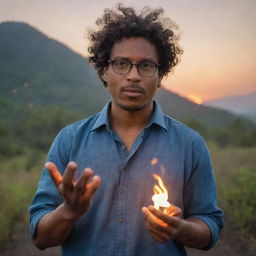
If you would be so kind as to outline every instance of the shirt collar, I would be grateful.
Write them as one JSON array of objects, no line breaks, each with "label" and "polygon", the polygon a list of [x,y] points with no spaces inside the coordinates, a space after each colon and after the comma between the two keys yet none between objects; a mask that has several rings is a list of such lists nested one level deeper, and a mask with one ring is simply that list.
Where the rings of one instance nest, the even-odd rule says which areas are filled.
[{"label": "shirt collar", "polygon": [[[168,129],[165,122],[165,117],[159,104],[155,101],[153,102],[154,106],[154,109],[152,117],[146,127],[147,128],[154,124],[158,125],[166,130],[168,130]],[[111,105],[111,101],[107,103],[99,114],[99,116],[90,131],[95,130],[102,126],[106,126],[106,128],[110,130],[109,115],[109,110]]]},{"label": "shirt collar", "polygon": [[102,126],[106,126],[108,130],[109,129],[110,129],[109,117],[108,113],[109,115],[109,110],[111,105],[111,101],[109,101],[104,107],[101,112],[100,112],[96,121],[91,129],[91,131],[95,130]]},{"label": "shirt collar", "polygon": [[154,105],[154,109],[153,114],[150,121],[149,122],[146,127],[147,128],[151,126],[153,124],[155,124],[165,129],[165,130],[169,130],[168,129],[166,125],[165,116],[159,104],[155,101],[153,103]]}]

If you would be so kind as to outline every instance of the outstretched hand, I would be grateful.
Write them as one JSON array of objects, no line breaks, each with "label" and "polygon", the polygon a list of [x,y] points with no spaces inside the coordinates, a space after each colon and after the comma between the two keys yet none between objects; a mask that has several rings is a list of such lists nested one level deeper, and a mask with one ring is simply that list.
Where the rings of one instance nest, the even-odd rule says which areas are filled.
[{"label": "outstretched hand", "polygon": [[182,213],[181,209],[173,205],[172,205],[164,212],[158,210],[152,206],[142,208],[142,211],[144,215],[145,220],[145,224],[148,230],[154,239],[155,239],[159,242],[165,242],[169,240],[174,239],[176,235],[177,235],[181,228],[183,220],[181,217]]},{"label": "outstretched hand", "polygon": [[75,183],[74,179],[74,175],[78,165],[74,162],[70,162],[67,166],[65,170],[64,175],[62,176],[55,164],[51,162],[46,162],[45,167],[49,172],[57,188],[62,196],[64,201],[63,206],[67,213],[69,218],[77,219],[87,211],[90,205],[90,201],[98,188],[100,184],[101,180],[99,176],[95,176],[89,181],[92,176],[93,176],[93,172],[91,168],[85,168],[83,172]]}]

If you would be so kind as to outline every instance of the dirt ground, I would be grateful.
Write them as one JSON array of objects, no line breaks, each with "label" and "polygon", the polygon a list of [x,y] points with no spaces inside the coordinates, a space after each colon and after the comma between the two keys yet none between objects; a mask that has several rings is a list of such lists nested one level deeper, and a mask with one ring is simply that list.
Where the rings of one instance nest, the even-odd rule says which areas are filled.
[{"label": "dirt ground", "polygon": [[8,243],[6,245],[2,251],[0,251],[0,256],[57,256],[61,255],[59,247],[51,248],[42,251],[36,248],[31,241],[29,237],[27,224],[22,225],[22,224],[18,226],[16,231],[12,237],[11,241]]},{"label": "dirt ground", "polygon": [[[0,256],[45,256],[57,256],[61,255],[59,247],[51,248],[47,249],[43,251],[38,250],[32,243],[29,238],[27,227],[24,225],[19,225],[11,240],[5,247],[4,250],[0,251]],[[249,249],[249,243],[245,243],[238,238],[234,233],[230,234],[224,230],[220,240],[214,248],[209,251],[204,251],[192,249],[187,250],[190,256],[201,256],[205,255],[212,256],[251,256],[255,255],[255,247]]]}]

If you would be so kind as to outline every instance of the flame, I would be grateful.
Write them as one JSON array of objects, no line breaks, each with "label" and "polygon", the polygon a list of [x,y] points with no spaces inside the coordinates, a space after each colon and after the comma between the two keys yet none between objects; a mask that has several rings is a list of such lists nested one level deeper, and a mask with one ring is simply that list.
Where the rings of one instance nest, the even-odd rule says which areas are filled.
[{"label": "flame", "polygon": [[150,165],[156,165],[158,162],[158,158],[153,158],[150,163],[152,164]]},{"label": "flame", "polygon": [[202,99],[194,95],[187,95],[187,98],[191,101],[197,104],[201,105],[203,101],[202,100]]},{"label": "flame", "polygon": [[154,173],[153,176],[153,178],[157,180],[158,184],[153,187],[154,196],[153,194],[152,199],[154,203],[154,207],[159,210],[161,206],[162,207],[166,208],[170,207],[170,203],[168,201],[168,192],[161,178],[161,177]]}]

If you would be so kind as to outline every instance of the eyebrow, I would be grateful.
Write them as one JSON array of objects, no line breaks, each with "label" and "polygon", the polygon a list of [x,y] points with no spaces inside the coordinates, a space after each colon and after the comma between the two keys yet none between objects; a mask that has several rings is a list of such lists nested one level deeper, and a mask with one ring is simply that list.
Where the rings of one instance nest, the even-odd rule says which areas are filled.
[{"label": "eyebrow", "polygon": [[[159,63],[157,62],[151,58],[145,58],[141,60],[137,63],[139,63],[145,61],[149,61],[155,63]],[[116,56],[115,58],[112,58],[112,60],[119,59],[125,59],[131,62],[132,64],[132,61],[128,58],[120,56]]]}]

